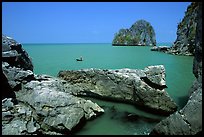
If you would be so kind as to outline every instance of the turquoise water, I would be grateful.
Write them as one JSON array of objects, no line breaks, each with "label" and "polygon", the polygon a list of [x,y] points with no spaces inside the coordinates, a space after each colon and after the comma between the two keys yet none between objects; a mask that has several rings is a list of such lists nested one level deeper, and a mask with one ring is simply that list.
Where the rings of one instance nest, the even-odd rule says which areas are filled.
[{"label": "turquoise water", "polygon": [[[167,54],[159,52],[150,51],[150,47],[129,47],[119,46],[115,47],[110,44],[90,44],[85,44],[23,44],[23,47],[28,53],[31,57],[34,65],[34,72],[37,74],[46,74],[54,76],[57,76],[57,73],[61,70],[75,70],[87,68],[114,69],[128,68],[135,69],[143,69],[147,66],[152,65],[157,65],[164,64],[166,71],[166,81],[168,88],[166,89],[169,94],[178,105],[179,109],[183,107],[187,100],[188,91],[192,84],[195,78],[192,72],[193,57],[185,56],[179,56]],[[156,122],[148,122],[140,121],[135,123],[127,122],[124,124],[119,120],[111,119],[113,120],[107,119],[112,115],[107,113],[98,118],[95,120],[88,123],[79,134],[144,134],[149,131]],[[105,105],[110,104],[116,108],[120,113],[124,112],[123,107],[131,109],[134,113],[141,114],[136,108],[132,108],[132,106],[128,105],[121,107],[116,107],[117,106],[123,106],[120,104],[111,104],[112,102],[107,103],[106,101],[94,100],[101,105]],[[82,55],[84,61],[80,62],[75,61]],[[164,43],[161,43],[157,45],[164,45]],[[109,131],[108,128],[113,129]],[[169,45],[166,42],[165,45]],[[115,126],[117,128],[112,128]]]},{"label": "turquoise water", "polygon": [[[85,127],[80,130],[81,131],[75,134],[77,135],[147,135],[159,121],[165,118],[164,116],[155,115],[150,113],[145,112],[138,109],[132,105],[121,103],[120,103],[105,101],[100,100],[86,97],[86,99],[89,99],[98,104],[104,109],[105,113],[97,118],[93,120],[88,122]],[[127,120],[126,115],[127,117],[127,113],[137,114],[138,115],[138,119],[133,119]]]}]

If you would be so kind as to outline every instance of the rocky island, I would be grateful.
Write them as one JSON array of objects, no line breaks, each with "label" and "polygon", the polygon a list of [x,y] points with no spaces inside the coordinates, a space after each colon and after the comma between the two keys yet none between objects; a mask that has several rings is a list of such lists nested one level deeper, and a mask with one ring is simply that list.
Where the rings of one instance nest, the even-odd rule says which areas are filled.
[{"label": "rocky island", "polygon": [[156,41],[155,32],[153,28],[150,23],[144,20],[138,20],[128,29],[120,29],[118,33],[116,33],[112,42],[112,45],[115,46],[156,46]]}]

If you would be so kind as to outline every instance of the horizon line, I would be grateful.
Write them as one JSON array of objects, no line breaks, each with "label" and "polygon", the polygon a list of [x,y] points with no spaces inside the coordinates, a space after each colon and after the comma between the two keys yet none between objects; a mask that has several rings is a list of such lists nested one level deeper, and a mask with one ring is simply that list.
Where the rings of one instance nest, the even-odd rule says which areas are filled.
[{"label": "horizon line", "polygon": [[[57,42],[49,43],[43,42],[41,43],[39,42],[40,43],[30,42],[31,43],[27,42],[23,43],[23,42],[20,44],[112,44],[112,42]],[[160,43],[175,43],[173,42],[157,42],[157,44]]]}]

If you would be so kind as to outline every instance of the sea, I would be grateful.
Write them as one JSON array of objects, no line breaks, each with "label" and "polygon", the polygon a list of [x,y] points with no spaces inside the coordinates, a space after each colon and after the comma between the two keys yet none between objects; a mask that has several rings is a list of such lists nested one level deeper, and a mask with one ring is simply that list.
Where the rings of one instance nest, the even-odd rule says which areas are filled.
[{"label": "sea", "polygon": [[[32,60],[34,67],[34,74],[44,74],[57,77],[58,72],[61,70],[75,70],[92,68],[101,69],[120,69],[124,68],[137,69],[143,69],[148,66],[153,65],[164,65],[166,74],[166,82],[167,86],[166,90],[170,96],[176,103],[180,110],[187,103],[189,91],[195,78],[192,71],[193,67],[193,56],[181,56],[168,54],[161,52],[151,51],[149,46],[114,46],[110,43],[46,43],[39,44],[33,43],[25,43],[21,45],[28,53]],[[158,122],[167,116],[152,114],[147,111],[143,111],[135,106],[128,104],[113,102],[85,97],[99,104],[106,112],[93,120],[88,121],[82,129],[73,134],[78,135],[148,135],[153,128]],[[171,46],[173,43],[158,43],[157,46]],[[132,114],[138,117],[132,119],[128,119],[127,114]],[[83,61],[76,61],[76,59],[82,57],[83,57]]]}]

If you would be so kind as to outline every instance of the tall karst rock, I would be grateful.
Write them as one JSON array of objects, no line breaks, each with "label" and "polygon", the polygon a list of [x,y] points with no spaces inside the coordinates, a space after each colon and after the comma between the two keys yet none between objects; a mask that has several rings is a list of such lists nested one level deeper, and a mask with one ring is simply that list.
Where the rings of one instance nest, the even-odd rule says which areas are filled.
[{"label": "tall karst rock", "polygon": [[177,37],[170,51],[168,52],[178,55],[194,55],[195,53],[195,47],[196,31],[197,21],[196,17],[198,13],[198,3],[196,2],[192,2],[188,7],[184,17],[180,23],[178,24],[177,31]]},{"label": "tall karst rock", "polygon": [[153,28],[150,23],[144,20],[139,20],[133,24],[129,29],[120,29],[118,33],[116,33],[112,42],[112,45],[115,46],[156,46],[156,43],[155,32]]}]

